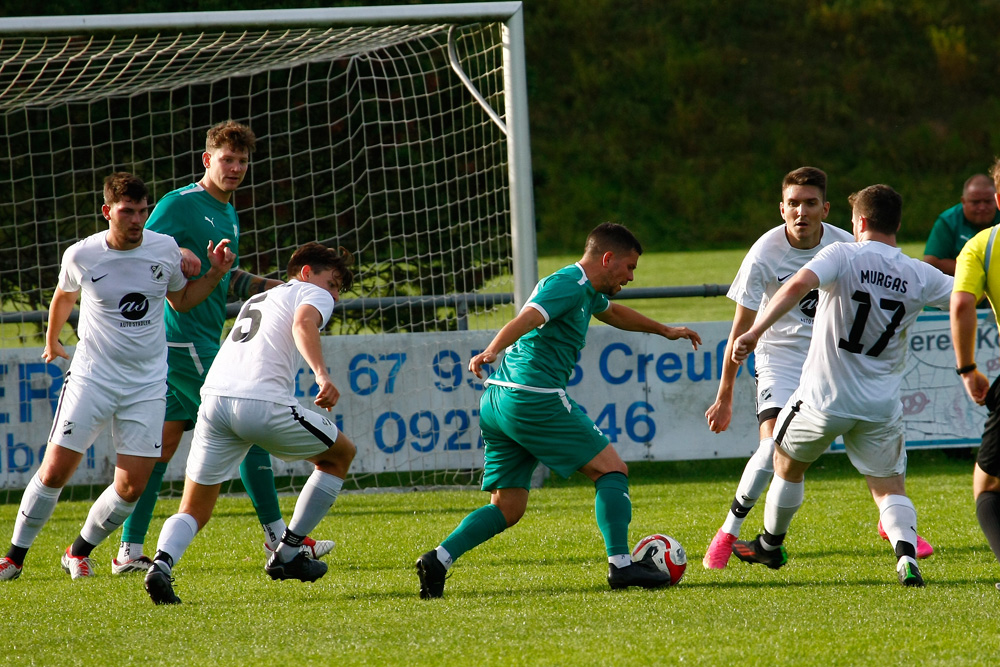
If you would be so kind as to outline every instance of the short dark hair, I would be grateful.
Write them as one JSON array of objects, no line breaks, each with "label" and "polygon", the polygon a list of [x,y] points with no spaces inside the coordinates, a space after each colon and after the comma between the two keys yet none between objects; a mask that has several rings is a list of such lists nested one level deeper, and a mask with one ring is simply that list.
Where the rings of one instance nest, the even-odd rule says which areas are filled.
[{"label": "short dark hair", "polygon": [[600,255],[609,251],[616,253],[626,253],[633,250],[641,256],[643,250],[641,244],[631,231],[621,224],[610,222],[604,222],[593,229],[587,237],[584,254],[590,255],[595,254]]},{"label": "short dark hair", "polygon": [[783,200],[785,191],[790,185],[809,186],[817,187],[820,191],[822,196],[822,201],[826,203],[827,176],[825,172],[820,169],[808,166],[804,166],[796,169],[786,174],[782,182],[781,194]]},{"label": "short dark hair", "polygon": [[[1000,157],[996,157],[994,163],[990,169],[989,172],[990,177],[993,179],[994,186],[1000,193]],[[964,196],[964,189],[963,194]]]},{"label": "short dark hair", "polygon": [[354,264],[354,256],[342,246],[337,249],[331,248],[317,242],[308,242],[295,250],[287,265],[287,273],[290,278],[298,275],[304,266],[310,266],[314,272],[321,272],[330,269],[336,270],[341,279],[341,291],[348,291],[353,284],[354,274],[350,267]]},{"label": "short dark hair", "polygon": [[206,139],[206,151],[209,152],[224,147],[234,151],[244,151],[249,154],[255,149],[256,137],[254,133],[248,126],[232,120],[228,120],[212,126],[207,132]]},{"label": "short dark hair", "polygon": [[901,221],[902,196],[891,187],[883,184],[875,184],[867,187],[850,195],[848,201],[854,211],[865,217],[871,230],[879,233],[893,235],[898,231]]},{"label": "short dark hair", "polygon": [[149,199],[148,188],[140,178],[128,172],[114,172],[105,178],[103,186],[104,204],[111,206],[122,201],[126,197],[138,202]]}]

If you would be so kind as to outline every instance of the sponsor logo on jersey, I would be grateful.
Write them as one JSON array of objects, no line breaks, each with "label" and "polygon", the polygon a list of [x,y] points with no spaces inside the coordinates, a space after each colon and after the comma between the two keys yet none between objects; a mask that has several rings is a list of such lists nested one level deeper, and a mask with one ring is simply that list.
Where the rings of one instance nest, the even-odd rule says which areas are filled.
[{"label": "sponsor logo on jersey", "polygon": [[799,307],[803,315],[811,319],[815,317],[818,301],[818,289],[813,289],[802,298],[799,303]]},{"label": "sponsor logo on jersey", "polygon": [[214,227],[214,219],[206,216],[204,216],[204,219],[208,222]]},{"label": "sponsor logo on jersey", "polygon": [[780,284],[786,280],[792,276],[796,272],[792,272],[782,277],[778,277],[777,280]]},{"label": "sponsor logo on jersey", "polygon": [[103,275],[98,277],[92,276],[91,279],[92,282],[95,283],[101,280],[108,275],[107,273]]},{"label": "sponsor logo on jersey", "polygon": [[119,303],[119,308],[122,315],[125,319],[135,323],[140,320],[147,314],[149,307],[147,297],[140,293],[133,292],[123,296]]}]

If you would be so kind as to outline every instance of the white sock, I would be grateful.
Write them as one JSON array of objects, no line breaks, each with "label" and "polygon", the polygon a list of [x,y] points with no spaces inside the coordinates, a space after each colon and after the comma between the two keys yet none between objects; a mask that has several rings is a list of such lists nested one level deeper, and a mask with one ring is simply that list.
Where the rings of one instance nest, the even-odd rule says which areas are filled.
[{"label": "white sock", "polygon": [[116,560],[120,563],[124,563],[130,560],[134,560],[140,558],[144,555],[143,549],[144,547],[143,543],[121,542],[119,548],[118,555]]},{"label": "white sock", "polygon": [[[735,499],[738,503],[748,508],[752,508],[768,486],[773,474],[773,461],[774,441],[772,437],[761,439],[758,449],[748,461],[743,472],[736,492]],[[739,535],[741,528],[746,516],[738,517],[730,510],[722,527],[725,532],[734,535]]]},{"label": "white sock", "polygon": [[47,487],[41,483],[36,472],[29,482],[23,494],[16,520],[11,542],[16,547],[27,548],[31,546],[34,540],[52,515],[62,489]]},{"label": "white sock", "polygon": [[439,561],[445,567],[446,571],[449,570],[453,562],[453,560],[449,552],[442,546],[438,546],[435,550],[436,555]]},{"label": "white sock", "polygon": [[901,541],[911,544],[915,554],[916,548],[917,534],[916,530],[917,518],[915,507],[910,499],[903,495],[890,495],[885,497],[879,507],[882,526],[895,550],[897,543]]},{"label": "white sock", "polygon": [[[197,523],[193,516],[186,514],[176,514],[166,519],[159,536],[157,546],[157,552],[163,551],[170,556],[174,565],[179,561],[198,531]],[[170,571],[169,564],[165,563]]]},{"label": "white sock", "polygon": [[[344,483],[343,479],[317,469],[311,474],[297,500],[287,531],[297,536],[304,537],[314,530],[336,500]],[[275,550],[280,562],[288,562],[298,553],[299,545],[288,542],[283,538]]]},{"label": "white sock", "polygon": [[96,546],[102,542],[112,533],[119,528],[130,515],[137,502],[126,502],[116,491],[113,484],[108,486],[91,507],[84,525],[80,532],[80,536],[89,543]]},{"label": "white sock", "polygon": [[607,561],[611,564],[620,569],[628,566],[633,562],[630,554],[618,554],[620,555],[609,556]]},{"label": "white sock", "polygon": [[265,535],[266,546],[272,551],[276,550],[283,534],[287,526],[283,518],[277,520],[266,524],[261,524],[263,530]]},{"label": "white sock", "polygon": [[793,483],[774,475],[766,499],[764,525],[767,532],[773,535],[782,535],[786,533],[793,517],[803,502],[804,494],[804,482]]}]

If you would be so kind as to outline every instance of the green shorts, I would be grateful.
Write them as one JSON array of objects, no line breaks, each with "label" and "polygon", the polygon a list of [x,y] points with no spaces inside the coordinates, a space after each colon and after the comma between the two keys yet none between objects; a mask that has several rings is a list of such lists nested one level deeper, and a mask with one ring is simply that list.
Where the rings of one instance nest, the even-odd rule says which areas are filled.
[{"label": "green shorts", "polygon": [[480,407],[480,424],[485,446],[485,465],[482,489],[489,491],[502,488],[530,488],[531,475],[540,461],[563,477],[567,478],[589,462],[609,445],[608,439],[572,399],[564,395],[541,393],[492,385],[488,385],[481,398]]},{"label": "green shorts", "polygon": [[165,421],[186,421],[185,430],[193,430],[201,402],[200,391],[205,379],[206,374],[218,351],[212,348],[199,350],[192,344],[168,343],[168,351],[167,402],[166,406]]}]

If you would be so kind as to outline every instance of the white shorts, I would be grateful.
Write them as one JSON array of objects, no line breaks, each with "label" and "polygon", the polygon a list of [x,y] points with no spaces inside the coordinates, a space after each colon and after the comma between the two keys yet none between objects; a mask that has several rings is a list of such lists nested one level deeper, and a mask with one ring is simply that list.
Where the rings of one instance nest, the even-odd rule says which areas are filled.
[{"label": "white shorts", "polygon": [[766,368],[757,369],[755,376],[756,394],[756,409],[758,415],[769,409],[782,409],[799,385],[801,369],[788,369],[773,365]]},{"label": "white shorts", "polygon": [[289,407],[268,401],[210,395],[203,395],[187,462],[186,476],[196,483],[206,485],[218,484],[234,477],[237,469],[252,444],[256,444],[281,460],[296,461],[312,458],[324,452],[333,445],[339,433],[337,426],[326,416],[298,405]]},{"label": "white shorts", "polygon": [[905,474],[907,460],[903,425],[901,416],[889,422],[872,422],[831,415],[814,409],[801,401],[795,400],[780,411],[775,426],[775,442],[784,452],[797,461],[811,463],[818,459],[838,436],[843,436],[846,453],[854,467],[863,475],[882,478]]},{"label": "white shorts", "polygon": [[118,454],[157,458],[162,454],[162,433],[165,410],[166,382],[125,388],[117,387],[113,388],[67,373],[59,397],[48,441],[76,452],[83,453],[92,445],[100,433],[110,424],[113,446]]}]

